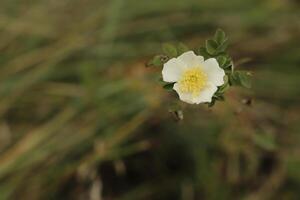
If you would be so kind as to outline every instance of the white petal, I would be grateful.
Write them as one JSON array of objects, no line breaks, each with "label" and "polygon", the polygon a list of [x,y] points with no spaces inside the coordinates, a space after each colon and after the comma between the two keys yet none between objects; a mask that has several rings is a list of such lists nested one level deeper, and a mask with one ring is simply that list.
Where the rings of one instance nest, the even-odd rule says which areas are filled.
[{"label": "white petal", "polygon": [[181,60],[174,58],[173,58],[168,61],[168,62],[164,64],[162,72],[162,76],[164,81],[167,82],[175,82],[179,80],[183,71],[186,67],[186,64],[181,61]]},{"label": "white petal", "polygon": [[179,83],[175,83],[173,88],[177,93],[179,96],[179,98],[180,100],[190,104],[197,104],[202,103],[211,102],[213,96],[217,90],[218,89],[215,85],[211,84],[209,84],[202,90],[201,91],[198,96],[195,96],[191,93],[185,92],[181,92],[179,88]]},{"label": "white petal", "polygon": [[197,96],[191,93],[187,93],[181,92],[181,90],[179,88],[179,83],[175,83],[173,89],[178,93],[180,100],[190,104],[196,104],[208,102],[211,102],[212,98],[214,94],[217,90],[217,88],[216,86],[212,84],[208,84],[205,88],[201,90]]},{"label": "white petal", "polygon": [[201,56],[197,56],[193,51],[189,51],[187,52],[186,52],[179,56],[178,59],[182,60],[185,64],[186,62],[187,67],[195,67],[200,65],[204,62],[204,58]]},{"label": "white petal", "polygon": [[184,93],[180,91],[179,87],[179,83],[175,83],[173,87],[174,90],[178,93],[180,100],[190,104],[194,104],[193,99],[193,97],[191,93]]},{"label": "white petal", "polygon": [[207,74],[208,82],[212,83],[217,86],[220,86],[224,84],[224,79],[225,73],[223,69],[219,67],[219,65],[216,59],[215,58],[211,58],[206,60],[205,60],[203,64],[202,63],[202,67],[205,73]]},{"label": "white petal", "polygon": [[217,87],[216,86],[212,84],[208,84],[204,89],[200,91],[199,95],[193,98],[193,102],[197,104],[201,103],[210,102],[211,102],[212,98],[214,94],[217,90]]}]

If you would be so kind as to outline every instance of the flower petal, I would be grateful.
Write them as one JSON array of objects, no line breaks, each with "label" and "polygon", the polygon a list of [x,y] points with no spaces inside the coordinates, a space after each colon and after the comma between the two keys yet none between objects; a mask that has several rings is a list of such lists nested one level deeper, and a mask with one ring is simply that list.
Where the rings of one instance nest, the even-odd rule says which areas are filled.
[{"label": "flower petal", "polygon": [[200,65],[204,62],[204,58],[201,56],[197,56],[193,51],[190,51],[186,52],[179,56],[178,59],[182,60],[187,66],[188,67],[195,67]]},{"label": "flower petal", "polygon": [[199,95],[193,98],[193,102],[197,104],[201,103],[210,102],[212,101],[212,98],[214,94],[217,90],[217,87],[215,85],[211,84],[207,84],[207,85],[204,89],[199,92]]},{"label": "flower petal", "polygon": [[208,79],[208,82],[212,83],[217,86],[220,86],[224,84],[224,79],[225,73],[223,69],[219,67],[219,65],[216,59],[215,58],[212,58],[205,60],[203,64],[202,63],[202,67],[204,71],[207,75]]},{"label": "flower petal", "polygon": [[173,87],[174,90],[178,93],[180,100],[190,104],[198,104],[207,102],[211,102],[212,98],[214,94],[217,90],[217,88],[216,86],[212,84],[208,84],[205,88],[201,90],[197,96],[191,93],[187,93],[181,92],[180,88],[179,87],[179,83],[175,83]]},{"label": "flower petal", "polygon": [[179,96],[180,100],[190,104],[194,104],[193,99],[193,97],[191,93],[185,93],[181,92],[180,88],[179,87],[179,83],[175,83],[173,87],[173,88],[177,93]]},{"label": "flower petal", "polygon": [[176,58],[173,58],[168,61],[168,62],[164,64],[162,72],[162,76],[164,81],[167,82],[175,82],[179,80],[183,71],[186,67],[186,64],[184,63],[180,60]]}]

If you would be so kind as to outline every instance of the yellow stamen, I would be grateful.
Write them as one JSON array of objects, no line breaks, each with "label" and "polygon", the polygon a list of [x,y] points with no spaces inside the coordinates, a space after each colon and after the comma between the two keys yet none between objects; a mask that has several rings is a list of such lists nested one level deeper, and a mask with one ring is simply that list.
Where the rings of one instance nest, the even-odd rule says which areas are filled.
[{"label": "yellow stamen", "polygon": [[207,76],[200,68],[196,67],[188,69],[184,72],[182,77],[179,81],[179,86],[181,91],[187,93],[192,93],[193,95],[197,95],[205,86],[207,82]]}]

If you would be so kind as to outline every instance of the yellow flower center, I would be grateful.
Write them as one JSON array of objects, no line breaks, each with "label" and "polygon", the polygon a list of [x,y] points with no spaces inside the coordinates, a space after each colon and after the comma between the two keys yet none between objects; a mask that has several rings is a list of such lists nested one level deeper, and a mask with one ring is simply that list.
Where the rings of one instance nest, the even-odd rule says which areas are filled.
[{"label": "yellow flower center", "polygon": [[179,85],[180,89],[182,92],[191,93],[194,95],[196,95],[206,86],[207,80],[207,76],[200,68],[196,67],[188,69],[184,72],[182,77],[179,81]]}]

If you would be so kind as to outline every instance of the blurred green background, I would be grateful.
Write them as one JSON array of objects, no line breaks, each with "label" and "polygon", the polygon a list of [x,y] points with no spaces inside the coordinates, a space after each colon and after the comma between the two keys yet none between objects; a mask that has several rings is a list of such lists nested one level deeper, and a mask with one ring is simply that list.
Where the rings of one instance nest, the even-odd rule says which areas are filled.
[{"label": "blurred green background", "polygon": [[[210,200],[236,199],[255,200],[296,200],[300,199],[300,52],[300,2],[296,0],[186,0],[182,1],[166,0],[16,0],[0,0],[0,199],[45,200],[195,200],[201,199]],[[233,88],[226,94],[226,102],[218,104],[211,109],[204,105],[186,107],[183,121],[175,122],[168,110],[168,103],[173,97],[162,89],[156,78],[161,70],[145,68],[144,63],[152,56],[158,53],[162,42],[182,41],[192,48],[196,48],[213,35],[217,28],[224,28],[230,39],[230,50],[238,69],[253,71],[253,90]]]}]

